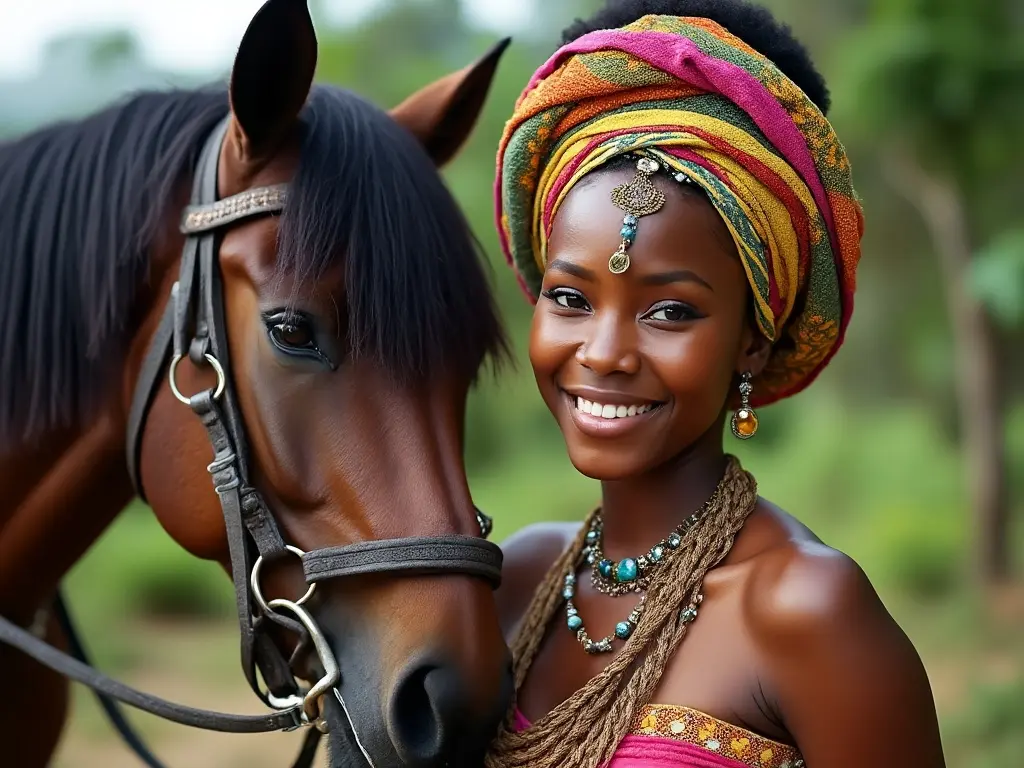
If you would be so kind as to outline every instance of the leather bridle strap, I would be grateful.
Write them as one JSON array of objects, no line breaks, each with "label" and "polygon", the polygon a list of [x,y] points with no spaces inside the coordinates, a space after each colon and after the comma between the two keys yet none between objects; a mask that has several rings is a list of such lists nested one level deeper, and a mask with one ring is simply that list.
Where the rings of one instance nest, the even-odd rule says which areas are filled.
[{"label": "leather bridle strap", "polygon": [[292,729],[303,725],[297,708],[272,712],[260,715],[243,715],[225,714],[170,702],[140,691],[104,675],[88,665],[62,652],[5,618],[0,617],[0,641],[16,647],[45,666],[112,698],[173,722],[209,730],[238,733],[259,733]]},{"label": "leather bridle strap", "polygon": [[367,541],[345,546],[317,550],[306,553],[302,559],[307,582],[339,577],[401,571],[408,574],[459,573],[480,577],[488,581],[496,588],[501,582],[501,551],[497,546],[474,537],[452,536],[439,536]]},{"label": "leather bridle strap", "polygon": [[[252,190],[217,201],[217,171],[220,151],[229,120],[224,119],[206,141],[198,161],[192,189],[192,205],[184,212],[181,229],[186,236],[178,279],[164,315],[172,317],[172,366],[187,354],[196,366],[218,368],[218,398],[208,391],[183,399],[202,421],[216,455],[208,468],[224,515],[235,591],[243,671],[253,692],[270,707],[271,702],[261,688],[256,675],[257,663],[272,694],[281,699],[294,694],[297,690],[287,662],[268,638],[259,638],[247,580],[254,561],[252,545],[268,560],[286,552],[278,527],[248,482],[244,428],[236,407],[227,344],[218,255],[220,230],[226,225],[248,217],[282,210],[286,197],[282,187]],[[129,456],[138,457],[146,404],[152,396],[143,389],[149,382],[139,381],[131,412],[140,412],[139,420],[130,422]],[[302,626],[284,616],[274,618],[302,637]],[[164,360],[167,352],[153,345],[146,358]],[[142,488],[136,464],[133,479],[141,496]]]}]

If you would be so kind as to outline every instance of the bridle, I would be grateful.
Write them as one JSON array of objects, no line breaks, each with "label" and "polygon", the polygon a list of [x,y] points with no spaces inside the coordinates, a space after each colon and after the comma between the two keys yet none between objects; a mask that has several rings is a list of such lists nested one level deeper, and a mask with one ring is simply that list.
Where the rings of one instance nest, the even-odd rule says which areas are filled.
[{"label": "bridle", "polygon": [[[240,631],[242,669],[253,691],[273,712],[261,715],[241,716],[191,708],[132,689],[98,672],[88,664],[70,622],[64,621],[75,656],[64,654],[32,633],[0,617],[0,641],[13,645],[55,671],[93,688],[127,742],[149,766],[160,767],[117,710],[117,700],[174,722],[210,730],[251,733],[310,727],[295,767],[311,766],[320,735],[328,730],[319,698],[333,691],[347,720],[356,745],[369,765],[374,763],[357,737],[339,688],[339,668],[326,638],[304,606],[322,580],[374,573],[459,573],[483,578],[496,588],[501,580],[502,552],[486,539],[491,521],[477,509],[482,538],[454,535],[375,540],[305,552],[286,543],[271,511],[250,481],[245,425],[233,391],[218,253],[223,230],[236,222],[283,211],[287,201],[288,185],[254,188],[221,200],[217,200],[217,165],[228,122],[226,117],[207,138],[198,160],[189,207],[185,210],[180,228],[185,238],[178,279],[143,364],[130,409],[127,434],[127,464],[137,495],[145,501],[138,462],[147,412],[164,375],[175,397],[200,417],[215,455],[208,467],[225,520]],[[259,583],[262,565],[289,555],[300,557],[309,590],[297,600],[265,599]],[[210,367],[217,376],[214,387],[192,395],[182,394],[176,383],[176,370],[186,354],[195,365]],[[324,671],[320,681],[303,690],[291,669],[300,656],[311,648]],[[296,633],[301,639],[291,659],[286,659],[267,631],[276,624]],[[257,667],[268,688],[264,692],[257,678]],[[62,603],[57,612],[66,621]]]}]

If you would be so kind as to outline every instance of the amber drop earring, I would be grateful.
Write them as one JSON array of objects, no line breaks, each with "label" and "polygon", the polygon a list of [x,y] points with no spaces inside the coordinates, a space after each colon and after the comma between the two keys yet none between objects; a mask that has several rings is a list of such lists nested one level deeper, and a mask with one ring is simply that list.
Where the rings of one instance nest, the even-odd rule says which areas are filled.
[{"label": "amber drop earring", "polygon": [[749,400],[753,387],[750,381],[753,375],[748,371],[742,374],[739,390],[741,398],[740,406],[733,415],[731,422],[731,428],[734,435],[739,439],[745,440],[754,436],[758,427],[758,419],[754,410],[750,407]]}]

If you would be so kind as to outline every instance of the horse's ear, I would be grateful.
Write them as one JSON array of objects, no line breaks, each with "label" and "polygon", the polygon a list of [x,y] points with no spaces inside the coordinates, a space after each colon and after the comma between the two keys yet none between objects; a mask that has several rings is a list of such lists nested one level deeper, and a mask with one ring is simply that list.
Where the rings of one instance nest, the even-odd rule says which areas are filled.
[{"label": "horse's ear", "polygon": [[271,154],[288,134],[308,96],[317,63],[317,39],[305,0],[267,0],[251,21],[240,44],[233,66],[230,84],[230,101],[233,118],[232,133],[243,159],[255,159]]},{"label": "horse's ear", "polygon": [[465,142],[475,125],[481,111],[502,54],[511,42],[511,38],[505,38],[473,64],[432,83],[410,96],[390,112],[391,116],[416,136],[438,167],[443,166],[452,159]]}]

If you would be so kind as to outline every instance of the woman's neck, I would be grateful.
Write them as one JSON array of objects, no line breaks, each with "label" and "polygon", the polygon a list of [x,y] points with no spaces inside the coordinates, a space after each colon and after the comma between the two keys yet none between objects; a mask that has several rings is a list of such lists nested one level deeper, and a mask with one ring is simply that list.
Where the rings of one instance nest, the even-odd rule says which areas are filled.
[{"label": "woman's neck", "polygon": [[646,474],[621,480],[602,482],[603,548],[606,556],[614,560],[641,554],[702,506],[713,493],[724,473],[727,461],[719,430],[712,439],[702,440],[667,463]]}]

